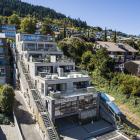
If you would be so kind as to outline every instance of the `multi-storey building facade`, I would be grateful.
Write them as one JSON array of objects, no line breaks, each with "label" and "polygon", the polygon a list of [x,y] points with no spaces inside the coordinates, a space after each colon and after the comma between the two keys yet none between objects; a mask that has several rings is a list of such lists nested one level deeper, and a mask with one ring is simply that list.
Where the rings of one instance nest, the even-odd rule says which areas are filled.
[{"label": "multi-storey building facade", "polygon": [[6,84],[11,84],[12,77],[12,73],[11,69],[12,71],[11,62],[11,58],[9,45],[7,43],[5,38],[4,37],[0,37],[0,84],[4,84],[8,83]]},{"label": "multi-storey building facade", "polygon": [[63,52],[58,49],[56,44],[51,36],[36,35],[22,34],[16,34],[16,48],[18,52],[20,60],[24,63],[26,68],[29,73],[35,87],[38,91],[41,96],[46,107],[49,113],[52,120],[54,121],[59,118],[73,115],[77,115],[80,120],[91,119],[98,118],[99,112],[99,100],[98,95],[93,87],[90,86],[90,77],[84,72],[75,72],[75,63],[69,59],[64,57]]},{"label": "multi-storey building facade", "polygon": [[2,25],[0,25],[0,29],[1,35],[5,36],[5,38],[10,38],[15,39],[16,33],[16,26],[14,25],[10,25],[6,24],[8,25],[4,24]]}]

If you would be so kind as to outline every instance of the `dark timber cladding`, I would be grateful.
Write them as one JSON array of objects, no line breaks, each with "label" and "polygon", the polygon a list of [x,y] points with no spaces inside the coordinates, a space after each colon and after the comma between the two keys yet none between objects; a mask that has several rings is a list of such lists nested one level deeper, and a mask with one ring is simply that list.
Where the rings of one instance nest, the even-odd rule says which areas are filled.
[{"label": "dark timber cladding", "polygon": [[32,85],[31,79],[24,66],[23,62],[20,62],[21,67],[24,74],[26,78],[26,82],[27,82],[31,91],[33,98],[38,110],[41,115],[44,125],[48,134],[49,140],[59,140],[59,137],[53,125],[53,124],[50,119],[47,111],[43,105],[41,98],[37,92],[38,91],[34,90],[33,83]]}]

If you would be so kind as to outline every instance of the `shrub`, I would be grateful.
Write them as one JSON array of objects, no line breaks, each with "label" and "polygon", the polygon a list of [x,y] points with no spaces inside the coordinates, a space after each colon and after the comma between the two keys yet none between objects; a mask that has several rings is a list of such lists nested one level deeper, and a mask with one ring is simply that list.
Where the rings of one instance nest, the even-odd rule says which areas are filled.
[{"label": "shrub", "polygon": [[10,115],[12,112],[13,111],[14,97],[15,96],[13,88],[7,85],[5,85],[4,87],[3,85],[2,91],[0,93],[0,108],[2,112]]},{"label": "shrub", "polygon": [[121,93],[126,94],[130,94],[135,96],[139,96],[140,94],[140,86],[139,88],[140,83],[140,79],[134,76],[129,75],[125,74],[116,74],[112,80],[111,83],[112,86],[117,86],[117,87]]}]

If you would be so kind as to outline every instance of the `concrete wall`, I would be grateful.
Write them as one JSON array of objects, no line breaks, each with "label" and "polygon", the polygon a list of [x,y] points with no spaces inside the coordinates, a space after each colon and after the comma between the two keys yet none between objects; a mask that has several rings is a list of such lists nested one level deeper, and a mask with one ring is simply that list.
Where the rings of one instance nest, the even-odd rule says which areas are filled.
[{"label": "concrete wall", "polygon": [[18,136],[17,140],[24,140],[19,127],[16,117],[14,112],[13,111],[14,122],[16,130],[16,132],[18,135]]}]

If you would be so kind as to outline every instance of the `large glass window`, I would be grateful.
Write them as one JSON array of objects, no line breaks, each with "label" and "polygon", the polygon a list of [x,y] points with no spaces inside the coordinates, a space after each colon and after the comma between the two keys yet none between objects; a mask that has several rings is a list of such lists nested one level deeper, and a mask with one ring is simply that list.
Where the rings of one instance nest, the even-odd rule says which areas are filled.
[{"label": "large glass window", "polygon": [[73,85],[75,89],[79,89],[86,88],[88,87],[89,83],[88,81],[84,81],[82,82],[74,82]]},{"label": "large glass window", "polygon": [[36,48],[36,44],[32,43],[29,43],[25,44],[25,50],[32,51],[34,51]]},{"label": "large glass window", "polygon": [[45,44],[45,49],[47,52],[49,48],[48,44]]},{"label": "large glass window", "polygon": [[44,44],[38,44],[38,50],[44,50]]}]

